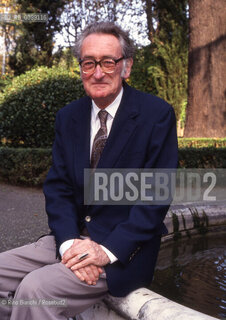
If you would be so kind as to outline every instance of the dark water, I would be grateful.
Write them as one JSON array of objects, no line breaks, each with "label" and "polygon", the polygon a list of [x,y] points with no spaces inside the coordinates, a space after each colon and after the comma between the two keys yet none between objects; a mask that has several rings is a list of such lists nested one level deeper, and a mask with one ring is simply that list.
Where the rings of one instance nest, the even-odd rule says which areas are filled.
[{"label": "dark water", "polygon": [[150,287],[150,289],[172,300],[191,308],[217,318],[222,319],[226,319],[226,230],[219,228],[218,233],[208,234],[204,236],[192,236],[192,238],[172,243],[164,244],[161,247],[154,279]]}]

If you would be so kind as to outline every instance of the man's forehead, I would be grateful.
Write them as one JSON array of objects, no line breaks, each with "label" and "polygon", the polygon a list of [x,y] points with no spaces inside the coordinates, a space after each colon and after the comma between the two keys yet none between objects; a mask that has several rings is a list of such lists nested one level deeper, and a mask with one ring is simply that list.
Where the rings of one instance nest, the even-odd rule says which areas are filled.
[{"label": "man's forehead", "polygon": [[121,45],[119,41],[114,35],[110,34],[97,33],[93,33],[93,34],[88,35],[83,41],[81,49],[81,53],[87,55],[87,54],[93,56],[92,52],[96,54],[97,53],[99,53],[105,55],[113,54],[120,50],[121,53]]},{"label": "man's forehead", "polygon": [[111,34],[98,32],[99,33],[92,33],[88,35],[84,38],[83,42],[88,39],[95,38],[95,39],[98,38],[107,38],[112,41],[119,41],[117,37],[115,35]]}]

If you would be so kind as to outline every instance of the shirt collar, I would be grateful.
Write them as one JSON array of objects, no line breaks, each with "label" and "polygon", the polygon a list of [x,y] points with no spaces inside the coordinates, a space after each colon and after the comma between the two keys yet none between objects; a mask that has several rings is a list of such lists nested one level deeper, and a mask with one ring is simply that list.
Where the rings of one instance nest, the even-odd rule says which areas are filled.
[{"label": "shirt collar", "polygon": [[[123,93],[123,88],[122,86],[121,90],[113,102],[108,106],[103,110],[106,110],[112,118],[114,118],[120,104]],[[97,106],[93,100],[92,101],[92,111],[95,119],[97,118],[98,114],[98,113],[101,109]]]}]

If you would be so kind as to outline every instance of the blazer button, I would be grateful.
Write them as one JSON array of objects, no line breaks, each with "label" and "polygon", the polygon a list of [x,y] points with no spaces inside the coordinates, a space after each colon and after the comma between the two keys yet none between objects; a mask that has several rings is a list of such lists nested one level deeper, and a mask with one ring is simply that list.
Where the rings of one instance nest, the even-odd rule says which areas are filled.
[{"label": "blazer button", "polygon": [[90,222],[91,221],[91,217],[90,216],[86,216],[85,219],[86,222]]}]

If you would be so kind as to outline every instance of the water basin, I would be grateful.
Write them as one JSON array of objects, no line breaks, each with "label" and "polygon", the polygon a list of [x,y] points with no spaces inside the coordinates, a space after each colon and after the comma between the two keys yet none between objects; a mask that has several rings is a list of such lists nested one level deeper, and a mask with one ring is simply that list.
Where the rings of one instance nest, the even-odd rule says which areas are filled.
[{"label": "water basin", "polygon": [[162,243],[161,248],[153,281],[149,289],[154,291],[174,301],[201,312],[220,319],[226,319],[226,235],[226,227],[219,227],[214,233],[209,232],[205,235],[194,236],[181,240]]}]

